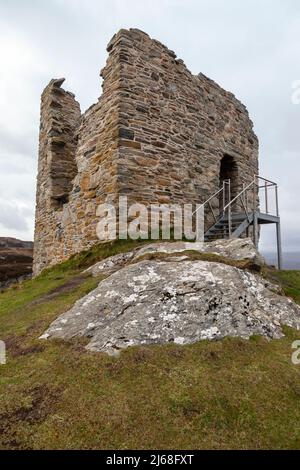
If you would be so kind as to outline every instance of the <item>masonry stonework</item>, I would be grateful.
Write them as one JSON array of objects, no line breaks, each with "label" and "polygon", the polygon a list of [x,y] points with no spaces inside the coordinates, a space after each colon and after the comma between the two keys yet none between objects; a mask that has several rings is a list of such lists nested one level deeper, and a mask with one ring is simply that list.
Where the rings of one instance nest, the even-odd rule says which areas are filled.
[{"label": "masonry stonework", "polygon": [[97,243],[96,226],[97,222],[96,211],[99,204],[106,202],[117,202],[120,195],[127,195],[130,202],[153,203],[189,203],[198,204],[204,201],[219,188],[221,179],[231,178],[233,193],[238,191],[258,173],[258,141],[245,106],[231,94],[203,75],[193,76],[181,60],[169,49],[143,32],[135,29],[119,31],[108,44],[107,50],[109,54],[106,65],[101,72],[103,79],[103,92],[98,102],[82,114],[73,94],[62,89],[63,79],[51,81],[42,94],[34,254],[34,273],[38,274],[46,267],[57,263]]}]

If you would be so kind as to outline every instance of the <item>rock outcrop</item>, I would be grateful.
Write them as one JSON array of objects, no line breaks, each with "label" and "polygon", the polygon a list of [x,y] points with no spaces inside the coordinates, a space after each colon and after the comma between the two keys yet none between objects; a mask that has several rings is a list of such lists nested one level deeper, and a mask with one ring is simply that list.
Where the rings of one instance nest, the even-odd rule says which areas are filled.
[{"label": "rock outcrop", "polygon": [[210,253],[227,259],[238,260],[247,260],[251,262],[253,267],[261,267],[265,262],[263,257],[259,254],[250,238],[241,238],[228,240],[218,240],[206,243],[196,242],[165,242],[148,244],[141,248],[137,248],[129,252],[114,255],[95,264],[85,271],[96,277],[100,275],[109,275],[123,267],[130,262],[139,260],[145,256],[158,253],[173,254],[189,251],[193,251],[201,253]]},{"label": "rock outcrop", "polygon": [[[124,348],[135,345],[167,343],[189,344],[204,339],[218,339],[227,336],[237,336],[248,338],[253,335],[263,335],[269,338],[278,338],[283,335],[282,324],[300,329],[300,308],[290,299],[279,294],[277,286],[271,284],[257,274],[223,263],[188,259],[187,252],[178,255],[180,246],[173,243],[163,247],[169,252],[173,250],[175,254],[164,260],[138,260],[138,256],[154,248],[149,246],[118,257],[106,262],[110,272],[115,268],[119,269],[100,282],[97,288],[76,303],[73,308],[54,321],[42,338],[58,338],[69,339],[82,336],[89,339],[88,349],[114,355]],[[216,243],[214,248],[223,254],[230,251],[235,243],[245,243],[244,254],[246,256],[246,244],[250,247],[250,243],[244,240]],[[122,268],[122,263],[129,262],[129,255],[132,263]]]}]

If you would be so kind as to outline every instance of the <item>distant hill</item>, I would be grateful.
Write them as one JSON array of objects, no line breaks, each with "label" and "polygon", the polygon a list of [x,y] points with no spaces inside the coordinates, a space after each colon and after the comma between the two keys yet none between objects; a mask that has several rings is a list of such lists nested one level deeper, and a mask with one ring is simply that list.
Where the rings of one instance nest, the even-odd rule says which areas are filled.
[{"label": "distant hill", "polygon": [[[300,270],[300,252],[287,252],[283,253],[283,269],[294,270]],[[273,265],[277,265],[277,254],[273,252],[264,252],[262,253],[266,260],[268,264]]]},{"label": "distant hill", "polygon": [[0,237],[0,287],[2,287],[31,275],[32,271],[33,251],[33,242],[29,241],[24,241],[9,237]]}]

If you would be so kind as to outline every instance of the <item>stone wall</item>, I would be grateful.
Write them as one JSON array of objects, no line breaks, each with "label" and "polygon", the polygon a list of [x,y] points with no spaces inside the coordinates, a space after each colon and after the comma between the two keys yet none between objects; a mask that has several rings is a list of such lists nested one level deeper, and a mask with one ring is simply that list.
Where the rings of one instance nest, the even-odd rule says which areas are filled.
[{"label": "stone wall", "polygon": [[[119,77],[118,56],[112,53],[108,59],[106,67],[102,71],[108,78],[104,80],[103,92],[98,102],[92,106],[82,115],[73,95],[61,89],[62,80],[52,80],[46,88],[42,96],[41,109],[41,122],[39,146],[39,158],[37,186],[34,255],[34,274],[38,274],[44,268],[66,259],[74,253],[79,252],[91,246],[97,241],[95,228],[96,224],[96,208],[100,203],[113,201],[117,193],[117,159],[118,153],[116,136],[118,131],[119,99],[118,85]],[[52,145],[53,138],[69,137],[73,136],[75,145],[71,154],[76,168],[71,178],[65,179],[62,198],[58,192],[53,192],[53,181],[61,182],[61,172],[59,168],[55,175],[51,171],[51,161],[62,164],[67,158],[67,146],[60,145],[58,154],[57,147]],[[61,124],[65,115],[70,118],[67,126],[61,130],[62,136],[56,137],[52,136],[53,131],[59,133]],[[52,95],[56,95],[55,121],[53,117]]]},{"label": "stone wall", "polygon": [[129,193],[133,200],[167,202],[198,202],[206,199],[219,185],[220,162],[224,155],[232,155],[237,165],[237,179],[240,187],[242,182],[250,182],[254,175],[258,170],[258,144],[246,108],[235,97],[201,74],[193,76],[181,60],[176,59],[176,55],[160,43],[137,31],[124,31],[113,40],[113,47],[120,47],[123,54],[120,61],[122,81],[121,88],[122,99],[120,117],[122,126],[129,136],[121,145],[119,163],[122,169],[120,176],[120,191]]},{"label": "stone wall", "polygon": [[[132,201],[149,203],[201,203],[220,186],[220,170],[233,179],[233,192],[241,189],[243,183],[248,183],[258,171],[258,142],[246,109],[234,96],[203,75],[193,76],[179,58],[164,45],[138,30],[119,30],[107,47],[109,54],[106,66],[101,72],[103,79],[103,93],[98,102],[80,116],[79,106],[72,95],[61,88],[62,80],[52,80],[42,95],[35,240],[34,269],[35,274],[47,266],[68,258],[72,254],[87,248],[97,242],[95,227],[97,222],[96,209],[101,202],[114,202],[119,195],[127,195]],[[226,167],[228,160],[232,162],[230,171]]]}]

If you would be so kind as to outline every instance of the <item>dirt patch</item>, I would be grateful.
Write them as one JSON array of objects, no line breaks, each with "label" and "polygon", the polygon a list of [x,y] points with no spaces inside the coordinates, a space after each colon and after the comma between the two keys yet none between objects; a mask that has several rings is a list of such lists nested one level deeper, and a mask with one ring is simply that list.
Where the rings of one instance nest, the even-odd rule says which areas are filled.
[{"label": "dirt patch", "polygon": [[29,344],[32,336],[36,337],[44,330],[45,324],[45,320],[37,320],[31,325],[26,329],[26,333],[21,335],[12,334],[4,338],[5,343],[8,354],[13,358],[16,358],[21,356],[25,356],[29,354],[39,353],[45,350],[45,344]]},{"label": "dirt patch", "polygon": [[70,279],[65,283],[60,286],[59,286],[52,290],[48,293],[31,302],[31,305],[37,305],[45,302],[46,301],[52,300],[58,297],[62,294],[71,292],[72,291],[77,287],[84,283],[89,275],[90,274],[81,274],[79,275],[74,277]]},{"label": "dirt patch", "polygon": [[[23,405],[13,410],[7,411],[0,413],[0,442],[2,448],[17,449],[22,447],[21,443],[23,438],[19,437],[20,428],[24,429],[25,424],[32,425],[42,423],[50,414],[52,414],[57,403],[58,403],[63,391],[61,388],[52,389],[45,385],[40,385],[28,390],[25,398],[30,398],[30,402],[28,406]],[[31,429],[28,433],[34,433]]]},{"label": "dirt patch", "polygon": [[40,319],[33,322],[32,325],[28,326],[26,330],[26,335],[33,335],[35,336],[37,332],[43,331],[45,325],[45,321],[44,319]]},{"label": "dirt patch", "polygon": [[5,342],[7,351],[13,359],[14,358],[31,354],[43,352],[45,349],[45,345],[37,344],[25,345],[26,337],[24,336],[11,335],[11,336],[5,338]]}]

